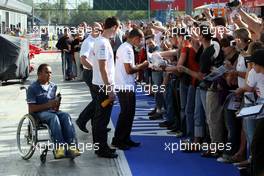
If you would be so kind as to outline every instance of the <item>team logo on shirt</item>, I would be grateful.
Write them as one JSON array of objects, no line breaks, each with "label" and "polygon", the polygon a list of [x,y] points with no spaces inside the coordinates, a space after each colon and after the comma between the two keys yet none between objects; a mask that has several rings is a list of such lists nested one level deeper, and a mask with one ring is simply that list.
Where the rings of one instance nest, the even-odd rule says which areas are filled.
[{"label": "team logo on shirt", "polygon": [[103,57],[105,57],[105,53],[106,49],[105,45],[101,45],[99,49],[99,55]]},{"label": "team logo on shirt", "polygon": [[127,53],[129,57],[129,59],[133,59],[132,54],[133,53],[129,50]]}]

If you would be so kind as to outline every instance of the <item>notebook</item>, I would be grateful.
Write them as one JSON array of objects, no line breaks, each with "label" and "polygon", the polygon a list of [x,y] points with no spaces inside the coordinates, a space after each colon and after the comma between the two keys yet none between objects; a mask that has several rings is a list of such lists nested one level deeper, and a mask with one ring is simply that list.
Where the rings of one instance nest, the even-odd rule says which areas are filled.
[{"label": "notebook", "polygon": [[261,112],[263,108],[263,104],[259,104],[261,105],[249,106],[251,107],[245,107],[240,110],[237,115],[237,117],[243,117],[247,116],[256,115],[260,113],[261,113]]}]

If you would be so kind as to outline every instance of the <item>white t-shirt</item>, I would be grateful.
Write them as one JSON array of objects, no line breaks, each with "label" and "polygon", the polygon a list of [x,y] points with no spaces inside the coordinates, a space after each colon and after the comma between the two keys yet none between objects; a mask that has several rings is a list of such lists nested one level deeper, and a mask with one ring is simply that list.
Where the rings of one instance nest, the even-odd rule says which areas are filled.
[{"label": "white t-shirt", "polygon": [[[237,64],[236,69],[237,71],[242,72],[246,72],[247,70],[247,68],[245,64],[245,60],[243,56],[239,55]],[[238,77],[238,87],[244,87],[245,83],[245,79],[241,77]]]},{"label": "white t-shirt", "polygon": [[260,73],[255,73],[257,72],[253,69],[251,69],[248,75],[247,81],[247,85],[251,87],[255,87],[257,91],[257,95],[261,98],[264,98],[264,74]]},{"label": "white t-shirt", "polygon": [[93,78],[92,83],[95,85],[105,85],[102,79],[101,74],[99,67],[99,60],[105,60],[106,62],[106,70],[108,78],[108,80],[110,84],[114,84],[114,77],[115,73],[114,62],[114,56],[113,52],[109,39],[108,39],[104,37],[100,36],[96,38],[92,52],[92,57],[94,61],[93,64]]},{"label": "white t-shirt", "polygon": [[154,40],[159,47],[161,44],[162,31],[161,33],[160,31],[154,34]]},{"label": "white t-shirt", "polygon": [[115,78],[115,88],[121,90],[134,90],[136,74],[127,74],[124,64],[127,63],[131,65],[131,67],[133,67],[135,66],[135,62],[134,53],[132,45],[127,42],[124,42],[118,49],[116,55],[116,59]]},{"label": "white t-shirt", "polygon": [[[96,38],[95,38],[90,35],[89,35],[84,41],[81,46],[80,55],[81,56],[85,56],[87,61],[88,62],[92,65],[93,65],[93,61],[91,59],[91,52],[94,46],[94,43]],[[88,68],[83,65],[84,68],[87,69],[88,69]]]}]

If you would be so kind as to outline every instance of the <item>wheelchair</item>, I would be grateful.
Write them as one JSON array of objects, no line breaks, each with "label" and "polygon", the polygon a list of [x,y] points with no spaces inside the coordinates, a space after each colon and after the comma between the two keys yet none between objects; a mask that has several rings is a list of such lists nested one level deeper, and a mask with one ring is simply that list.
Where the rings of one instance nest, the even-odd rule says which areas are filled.
[{"label": "wheelchair", "polygon": [[[48,131],[50,137],[50,131],[48,125],[39,122],[37,119],[36,115],[32,114],[27,114],[22,117],[22,118],[19,123],[17,129],[16,140],[17,138],[17,145],[19,152],[19,153],[24,160],[26,160],[30,159],[33,155],[36,149],[40,147],[43,147],[42,145],[37,145],[41,142],[45,142],[50,141],[51,143],[51,138],[47,139],[40,139],[39,140],[38,135],[40,131]],[[44,145],[44,150],[42,152],[40,156],[40,160],[42,163],[46,163],[46,158],[49,146],[48,145]]]},{"label": "wheelchair", "polygon": [[[29,160],[33,155],[37,148],[41,151],[40,160],[43,165],[46,161],[48,150],[49,152],[50,145],[45,144],[47,143],[52,144],[51,130],[47,124],[41,123],[39,119],[35,113],[29,113],[25,115],[24,115],[19,122],[16,135],[17,146],[20,156],[25,160]],[[48,134],[48,137],[40,139],[41,134]],[[74,142],[77,147],[78,142],[76,137],[75,136]],[[73,157],[66,157],[71,159],[72,160],[75,158]],[[27,88],[23,87],[19,88],[22,89],[26,89],[27,92]]]}]

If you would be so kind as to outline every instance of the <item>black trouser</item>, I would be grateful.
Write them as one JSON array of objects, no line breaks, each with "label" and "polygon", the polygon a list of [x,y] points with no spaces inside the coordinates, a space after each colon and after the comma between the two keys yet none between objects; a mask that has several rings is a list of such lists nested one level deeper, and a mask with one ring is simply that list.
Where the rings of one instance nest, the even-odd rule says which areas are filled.
[{"label": "black trouser", "polygon": [[261,119],[257,121],[256,129],[255,130],[253,139],[251,147],[252,160],[251,165],[252,163],[252,171],[251,175],[254,176],[263,176],[264,174],[264,136],[264,119]]},{"label": "black trouser", "polygon": [[81,124],[85,124],[94,116],[95,112],[95,102],[96,94],[95,89],[92,84],[93,71],[92,70],[84,69],[83,74],[83,79],[87,85],[89,87],[92,99],[92,100],[80,114],[78,120]]},{"label": "black trouser", "polygon": [[114,136],[113,141],[115,143],[123,143],[129,140],[130,140],[130,135],[132,128],[134,118],[135,114],[135,108],[136,104],[135,93],[132,91],[127,91],[123,90],[125,91],[120,91],[117,93],[120,105],[120,112],[116,127]]},{"label": "black trouser", "polygon": [[93,86],[95,90],[96,97],[95,98],[95,114],[93,117],[92,124],[93,142],[95,143],[99,143],[99,150],[103,150],[107,148],[108,147],[107,142],[107,127],[108,123],[109,123],[113,105],[112,103],[108,104],[107,106],[103,108],[101,105],[101,104],[104,100],[108,99],[108,95],[106,93],[105,88],[104,91],[99,86],[95,85],[93,85]]}]

